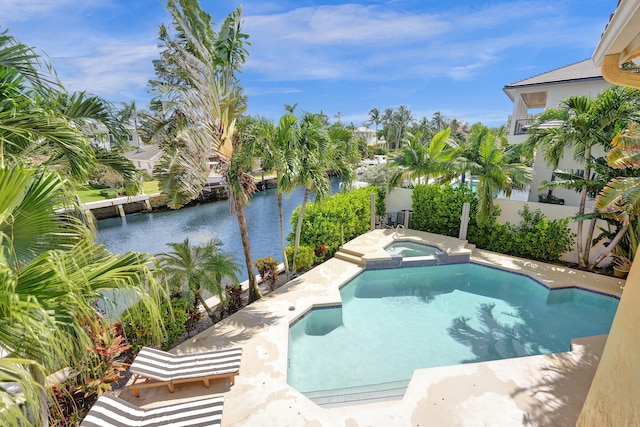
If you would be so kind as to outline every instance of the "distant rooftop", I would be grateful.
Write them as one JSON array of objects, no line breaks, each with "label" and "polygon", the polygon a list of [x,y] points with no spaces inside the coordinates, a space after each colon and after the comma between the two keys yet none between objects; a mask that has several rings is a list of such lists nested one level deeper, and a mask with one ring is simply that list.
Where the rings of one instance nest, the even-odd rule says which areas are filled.
[{"label": "distant rooftop", "polygon": [[124,154],[124,158],[125,157],[131,160],[149,160],[147,161],[156,160],[154,159],[163,153],[160,147],[156,145],[142,145],[135,149]]},{"label": "distant rooftop", "polygon": [[603,79],[601,71],[594,63],[591,58],[583,61],[559,68],[506,85],[504,89],[555,83],[597,79]]}]

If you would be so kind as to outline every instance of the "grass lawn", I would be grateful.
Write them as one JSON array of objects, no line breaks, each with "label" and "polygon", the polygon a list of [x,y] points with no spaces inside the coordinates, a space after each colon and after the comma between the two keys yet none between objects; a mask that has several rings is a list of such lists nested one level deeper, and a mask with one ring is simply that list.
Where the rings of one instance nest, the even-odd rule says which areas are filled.
[{"label": "grass lawn", "polygon": [[100,193],[101,190],[97,189],[93,189],[89,187],[84,187],[76,191],[76,193],[80,199],[81,203],[86,203],[91,202],[105,200],[105,197],[101,196]]},{"label": "grass lawn", "polygon": [[155,180],[153,181],[143,182],[143,187],[145,195],[146,194],[151,194],[160,193],[159,182]]},{"label": "grass lawn", "polygon": [[[88,203],[90,202],[106,200],[107,199],[99,194],[101,190],[97,189],[93,189],[89,187],[84,187],[76,191],[76,193],[79,197],[82,203]],[[144,194],[154,194],[160,192],[159,188],[158,181],[151,181],[143,183]]]}]

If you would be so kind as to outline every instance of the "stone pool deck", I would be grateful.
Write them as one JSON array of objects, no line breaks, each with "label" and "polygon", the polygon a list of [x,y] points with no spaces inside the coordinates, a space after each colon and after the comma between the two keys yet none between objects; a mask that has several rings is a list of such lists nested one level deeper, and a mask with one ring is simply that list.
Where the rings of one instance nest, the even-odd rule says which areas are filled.
[{"label": "stone pool deck", "polygon": [[[141,397],[137,398],[127,388],[119,396],[145,409],[215,395],[225,396],[222,426],[416,426],[574,426],[585,399],[606,340],[606,335],[575,340],[569,352],[444,367],[416,370],[402,399],[356,404],[328,408],[318,406],[287,384],[288,325],[314,306],[341,303],[339,287],[363,270],[361,263],[333,258],[172,350],[176,353],[188,353],[240,345],[244,350],[240,373],[232,387],[227,381],[214,382],[210,388],[205,388],[201,382],[177,385],[175,393],[169,393],[165,386],[141,390]],[[357,253],[363,260],[380,259],[389,256],[381,249],[396,240],[412,240],[435,245],[449,254],[468,253],[474,262],[495,266],[528,275],[550,287],[577,286],[619,296],[625,281],[557,266],[509,257],[468,247],[465,242],[452,238],[409,230],[403,235],[396,235],[393,230],[374,230],[344,245],[350,254]]]}]

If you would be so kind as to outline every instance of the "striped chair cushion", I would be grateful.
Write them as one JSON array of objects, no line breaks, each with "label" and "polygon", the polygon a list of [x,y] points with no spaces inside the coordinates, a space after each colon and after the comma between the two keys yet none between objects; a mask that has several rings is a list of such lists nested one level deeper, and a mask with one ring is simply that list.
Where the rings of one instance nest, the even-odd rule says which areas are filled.
[{"label": "striped chair cushion", "polygon": [[177,355],[147,347],[143,347],[139,352],[129,369],[134,374],[162,381],[173,381],[182,379],[197,378],[239,372],[242,355],[242,348],[236,348]]},{"label": "striped chair cushion", "polygon": [[116,397],[103,395],[96,402],[82,422],[80,427],[132,427],[136,426],[153,427],[159,426],[190,427],[221,426],[224,397],[216,397],[181,403],[145,410]]}]

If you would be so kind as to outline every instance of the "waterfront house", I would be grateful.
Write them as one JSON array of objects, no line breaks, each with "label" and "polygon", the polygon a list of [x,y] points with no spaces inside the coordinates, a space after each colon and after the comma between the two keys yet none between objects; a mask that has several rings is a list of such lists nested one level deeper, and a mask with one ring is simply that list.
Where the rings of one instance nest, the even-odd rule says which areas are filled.
[{"label": "waterfront house", "polygon": [[[595,97],[603,90],[612,85],[604,79],[600,70],[590,58],[583,61],[562,67],[506,85],[503,89],[509,98],[514,102],[514,106],[508,135],[510,144],[516,144],[524,142],[527,138],[527,130],[535,115],[549,108],[555,108],[560,106],[561,102],[571,96],[582,96]],[[533,164],[534,174],[530,187],[528,201],[537,202],[539,194],[546,194],[547,190],[537,191],[541,182],[551,180],[553,167],[546,164],[539,151]],[[580,197],[579,193],[572,190],[562,189],[557,189],[552,192],[557,197],[563,199],[565,204],[571,206],[578,206]],[[557,168],[562,170],[579,169],[583,166],[574,161],[572,155],[572,149],[567,149]],[[562,123],[551,121],[545,124],[549,127],[558,126]],[[604,150],[594,152],[595,156],[604,155]]]},{"label": "waterfront house", "polygon": [[131,151],[124,153],[124,157],[130,160],[138,170],[145,172],[150,176],[153,176],[153,169],[159,162],[163,153],[161,148],[156,145],[141,145]]}]

